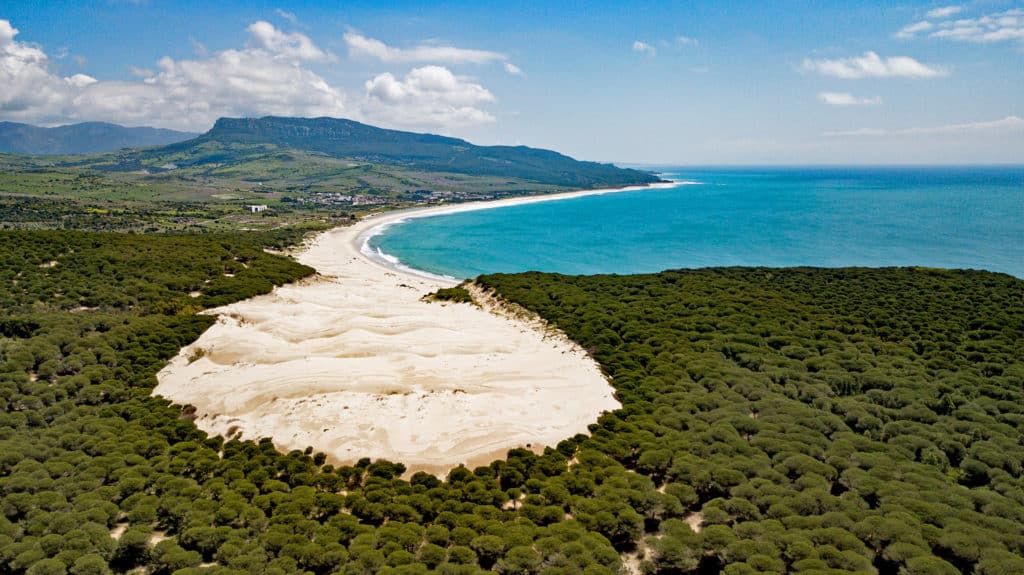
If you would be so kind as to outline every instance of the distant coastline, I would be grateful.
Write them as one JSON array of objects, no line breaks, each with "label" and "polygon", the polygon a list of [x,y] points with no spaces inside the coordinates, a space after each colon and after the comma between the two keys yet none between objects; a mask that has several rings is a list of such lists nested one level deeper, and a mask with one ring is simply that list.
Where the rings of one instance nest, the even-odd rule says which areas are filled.
[{"label": "distant coastline", "polygon": [[[372,231],[366,255],[397,265],[463,279],[496,272],[512,273],[533,270],[575,275],[653,273],[667,269],[741,266],[752,267],[929,267],[953,269],[983,269],[1024,277],[1020,238],[1024,237],[1024,223],[1011,215],[1024,211],[1024,171],[1018,168],[955,169],[945,168],[813,168],[749,169],[682,167],[664,170],[661,177],[701,183],[663,193],[613,194],[542,206],[521,205],[542,201],[548,197],[530,197],[501,202],[449,206],[422,215],[514,205],[505,211],[479,211],[450,215],[439,220],[421,219],[413,211],[402,227]],[[564,197],[577,197],[598,192],[568,193]]]}]

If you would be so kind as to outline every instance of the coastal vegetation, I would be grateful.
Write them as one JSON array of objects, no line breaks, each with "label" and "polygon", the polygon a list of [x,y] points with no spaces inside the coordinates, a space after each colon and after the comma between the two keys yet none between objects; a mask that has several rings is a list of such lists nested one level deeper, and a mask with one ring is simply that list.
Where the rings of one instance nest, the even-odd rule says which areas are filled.
[{"label": "coastal vegetation", "polygon": [[[10,151],[42,150],[52,153],[80,151],[84,142],[111,151],[89,155],[24,155],[0,153],[0,221],[3,229],[75,229],[97,231],[174,232],[197,233],[273,229],[298,225],[321,229],[385,207],[417,206],[656,182],[658,178],[650,173],[590,162],[581,162],[552,151],[521,147],[477,146],[462,140],[426,134],[386,130],[348,120],[267,117],[259,119],[221,119],[210,131],[197,137],[162,146],[121,148],[121,143],[182,140],[192,135],[104,125],[84,124],[50,129],[0,122],[0,152],[5,138],[11,140]],[[250,213],[249,205],[266,206],[260,213]]]},{"label": "coastal vegetation", "polygon": [[441,301],[459,303],[474,303],[472,296],[466,288],[461,285],[449,288],[442,288],[427,297],[434,301]]},{"label": "coastal vegetation", "polygon": [[[1024,573],[1024,478],[1024,282],[1009,276],[983,272],[922,269],[734,269],[665,272],[657,275],[572,277],[534,273],[486,276],[477,282],[536,312],[588,349],[609,375],[624,408],[600,419],[590,439],[580,440],[578,458],[610,458],[672,497],[632,507],[645,521],[630,537],[645,550],[645,569],[660,573],[723,571],[727,573],[797,572],[930,573]],[[704,528],[698,533],[683,520],[697,514]]]},{"label": "coastal vegetation", "polygon": [[[297,225],[325,227],[347,222],[353,218],[386,207],[418,206],[574,190],[517,179],[422,171],[400,166],[336,159],[298,150],[281,151],[274,146],[207,143],[188,151],[169,154],[130,169],[111,169],[122,157],[115,153],[90,156],[29,156],[0,154],[0,229],[74,229],[96,231],[175,232],[200,233],[240,230],[265,230]],[[251,214],[247,205],[267,205],[267,211]]]},{"label": "coastal vegetation", "polygon": [[278,234],[137,235],[43,230],[0,233],[0,565],[13,574],[144,572],[155,574],[230,573],[559,574],[659,573],[1018,573],[1024,571],[1024,487],[1022,483],[1024,396],[1024,283],[1001,274],[916,269],[848,270],[715,269],[636,276],[573,277],[536,273],[482,276],[477,284],[536,312],[588,349],[611,379],[624,408],[601,417],[588,436],[571,437],[541,453],[519,448],[485,467],[453,469],[444,480],[389,461],[330,462],[313,448],[281,454],[270,442],[206,436],[193,425],[194,409],[151,396],[157,370],[214,321],[196,311],[255,295],[312,273],[311,269],[263,250],[296,239]]}]

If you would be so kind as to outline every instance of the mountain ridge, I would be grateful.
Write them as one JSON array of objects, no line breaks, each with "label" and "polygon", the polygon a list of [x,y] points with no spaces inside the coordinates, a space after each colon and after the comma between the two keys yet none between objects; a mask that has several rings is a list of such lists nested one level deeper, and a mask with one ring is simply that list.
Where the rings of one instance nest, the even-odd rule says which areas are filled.
[{"label": "mountain ridge", "polygon": [[85,122],[52,127],[42,127],[23,123],[3,121],[0,125],[0,153],[6,153],[40,155],[80,155],[112,152],[125,148],[135,148],[165,145],[194,138],[197,134],[160,128],[144,127],[128,127],[105,122]]},{"label": "mountain ridge", "polygon": [[334,118],[295,118],[266,116],[259,118],[220,118],[209,131],[193,139],[145,151],[144,156],[187,151],[209,143],[234,144],[266,144],[320,153],[335,158],[349,159],[436,171],[515,178],[568,187],[618,186],[655,183],[661,180],[652,173],[594,162],[580,161],[554,151],[523,146],[479,146],[461,139],[437,135],[386,129],[346,119]]}]

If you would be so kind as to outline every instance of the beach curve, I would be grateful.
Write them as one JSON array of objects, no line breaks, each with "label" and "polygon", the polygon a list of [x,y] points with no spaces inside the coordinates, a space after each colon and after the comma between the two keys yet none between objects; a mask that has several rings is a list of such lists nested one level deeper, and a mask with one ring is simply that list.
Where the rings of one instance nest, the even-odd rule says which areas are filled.
[{"label": "beach curve", "polygon": [[336,464],[352,463],[364,457],[402,462],[409,469],[441,474],[460,464],[485,465],[516,447],[542,448],[586,431],[601,413],[621,407],[596,363],[576,344],[535,317],[506,313],[489,298],[480,298],[482,306],[423,302],[423,296],[458,281],[406,268],[396,260],[369,253],[368,240],[374,234],[406,219],[651,187],[575,192],[380,213],[352,225],[322,232],[295,254],[297,260],[318,270],[317,276],[276,288],[272,293],[204,312],[219,316],[216,323],[160,371],[154,394],[196,407],[196,426],[210,434],[249,439],[268,437],[283,451],[312,447]]}]

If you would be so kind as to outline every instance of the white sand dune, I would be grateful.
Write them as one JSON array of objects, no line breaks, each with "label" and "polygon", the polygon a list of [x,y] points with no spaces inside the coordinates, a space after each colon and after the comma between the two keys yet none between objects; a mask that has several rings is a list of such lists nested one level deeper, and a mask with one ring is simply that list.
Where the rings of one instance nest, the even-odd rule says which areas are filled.
[{"label": "white sand dune", "polygon": [[[219,321],[160,372],[154,394],[197,407],[196,425],[209,433],[254,439],[269,436],[282,451],[312,446],[335,463],[350,463],[367,456],[405,463],[410,469],[441,473],[459,464],[482,465],[503,456],[509,448],[551,446],[586,429],[604,411],[620,407],[597,365],[576,345],[534,320],[501,313],[492,302],[481,306],[423,302],[422,296],[455,282],[397,271],[361,254],[359,244],[369,229],[429,213],[478,209],[483,205],[471,204],[411,212],[392,212],[321,234],[295,257],[320,272],[316,277],[278,288],[272,293],[213,310]],[[489,203],[495,205],[537,201],[529,198]]]}]

